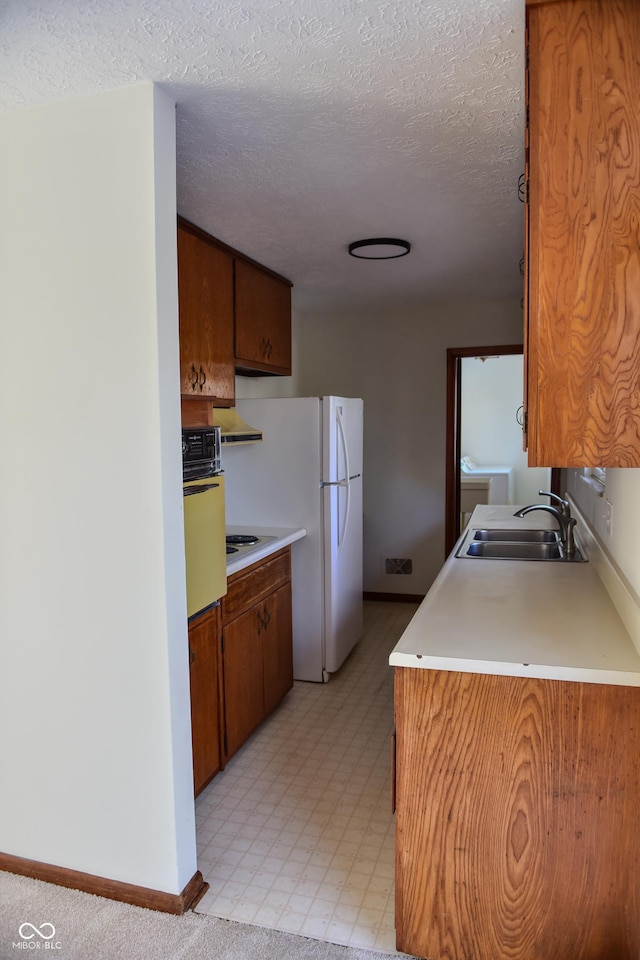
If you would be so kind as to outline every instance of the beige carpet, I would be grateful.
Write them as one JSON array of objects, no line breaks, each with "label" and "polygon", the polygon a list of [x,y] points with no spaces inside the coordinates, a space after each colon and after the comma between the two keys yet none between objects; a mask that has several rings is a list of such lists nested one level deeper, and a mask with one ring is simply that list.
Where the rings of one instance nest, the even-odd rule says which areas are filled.
[{"label": "beige carpet", "polygon": [[[345,947],[189,912],[181,917],[174,917],[0,871],[0,960],[13,960],[26,955],[71,960],[196,960],[346,960],[378,960],[389,956],[351,947]],[[40,943],[40,947],[29,947],[30,943]],[[37,931],[49,938],[45,941]]]}]

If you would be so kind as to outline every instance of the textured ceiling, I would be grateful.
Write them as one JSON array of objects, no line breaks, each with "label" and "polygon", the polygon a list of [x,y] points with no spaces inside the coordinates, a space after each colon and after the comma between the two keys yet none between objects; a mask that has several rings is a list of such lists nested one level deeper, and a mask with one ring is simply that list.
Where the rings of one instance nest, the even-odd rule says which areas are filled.
[{"label": "textured ceiling", "polygon": [[[521,294],[522,207],[517,198],[517,180],[522,169],[524,0],[166,0],[0,0],[0,112],[8,111],[145,80],[158,82],[177,101],[178,212],[223,240],[293,280],[296,302],[300,307],[367,309],[386,302],[412,303],[451,298],[517,298]],[[412,242],[412,254],[396,261],[369,262],[347,256],[349,241],[372,236],[398,236]]]}]

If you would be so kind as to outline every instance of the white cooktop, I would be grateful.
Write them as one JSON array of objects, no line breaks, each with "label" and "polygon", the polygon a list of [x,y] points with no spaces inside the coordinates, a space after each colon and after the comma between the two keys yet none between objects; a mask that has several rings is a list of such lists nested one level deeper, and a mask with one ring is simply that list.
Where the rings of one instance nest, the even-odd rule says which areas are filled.
[{"label": "white cooktop", "polygon": [[227,578],[233,574],[306,536],[306,530],[302,528],[265,527],[257,525],[249,526],[241,526],[233,525],[226,528],[226,535],[256,535],[259,539],[257,543],[238,547],[238,553],[227,554]]}]

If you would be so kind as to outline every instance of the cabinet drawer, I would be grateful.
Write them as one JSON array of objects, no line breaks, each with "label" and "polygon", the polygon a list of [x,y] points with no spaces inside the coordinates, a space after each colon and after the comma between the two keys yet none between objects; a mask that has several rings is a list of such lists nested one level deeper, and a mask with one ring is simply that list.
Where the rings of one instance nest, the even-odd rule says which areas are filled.
[{"label": "cabinet drawer", "polygon": [[287,547],[267,560],[241,571],[228,579],[228,592],[222,600],[222,614],[223,622],[228,622],[238,616],[270,593],[280,585],[290,579],[290,548]]}]

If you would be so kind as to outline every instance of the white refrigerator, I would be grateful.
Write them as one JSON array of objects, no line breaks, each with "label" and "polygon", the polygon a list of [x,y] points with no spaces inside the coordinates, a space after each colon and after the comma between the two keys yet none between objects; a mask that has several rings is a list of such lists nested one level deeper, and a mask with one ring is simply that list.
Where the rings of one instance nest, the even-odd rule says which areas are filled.
[{"label": "white refrigerator", "polygon": [[363,400],[329,396],[322,397],[237,400],[236,407],[240,416],[263,434],[262,443],[235,446],[222,444],[222,465],[225,477],[227,525],[305,527],[307,535],[292,547],[293,641],[294,679],[322,682],[338,670],[362,634],[363,559],[362,554],[363,514],[362,486],[363,452]]}]

